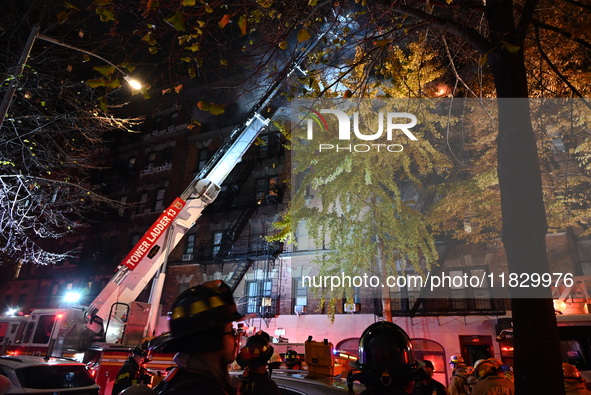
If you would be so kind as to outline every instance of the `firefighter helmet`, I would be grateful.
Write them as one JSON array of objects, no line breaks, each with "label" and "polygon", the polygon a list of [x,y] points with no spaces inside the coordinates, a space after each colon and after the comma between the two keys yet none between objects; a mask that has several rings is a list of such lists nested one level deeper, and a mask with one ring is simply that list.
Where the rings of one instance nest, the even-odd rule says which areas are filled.
[{"label": "firefighter helmet", "polygon": [[386,373],[391,377],[410,377],[420,375],[424,375],[424,363],[415,360],[410,339],[404,330],[397,325],[386,321],[381,321],[370,325],[363,333],[360,339],[359,346],[359,359],[350,365],[366,373],[376,373],[382,375]]},{"label": "firefighter helmet", "polygon": [[566,380],[571,380],[582,381],[582,377],[580,372],[577,368],[577,367],[571,364],[567,363],[562,363],[563,375]]},{"label": "firefighter helmet", "polygon": [[474,365],[474,376],[478,378],[478,379],[482,379],[488,376],[502,372],[501,365],[502,367],[502,362],[495,358],[490,358],[486,359],[482,359],[477,361]]},{"label": "firefighter helmet", "polygon": [[282,359],[279,353],[275,352],[274,352],[269,361],[269,363],[282,363]]},{"label": "firefighter helmet", "polygon": [[150,341],[154,338],[150,337],[146,337],[132,350],[133,354],[138,355],[144,358],[148,356],[149,349],[149,345]]},{"label": "firefighter helmet", "polygon": [[230,286],[219,280],[204,283],[190,288],[180,294],[173,303],[170,324],[170,336],[159,341],[156,349],[166,352],[177,352],[214,351],[222,348],[223,328],[226,324],[241,320],[245,317],[238,313]]},{"label": "firefighter helmet", "polygon": [[248,367],[257,367],[265,365],[269,360],[273,354],[274,348],[269,345],[269,336],[265,331],[260,331],[247,339],[246,345],[241,349],[235,361],[243,368]]},{"label": "firefighter helmet", "polygon": [[454,367],[458,364],[460,363],[464,363],[464,360],[462,356],[457,354],[452,354],[450,357],[449,361],[449,365],[453,365]]}]

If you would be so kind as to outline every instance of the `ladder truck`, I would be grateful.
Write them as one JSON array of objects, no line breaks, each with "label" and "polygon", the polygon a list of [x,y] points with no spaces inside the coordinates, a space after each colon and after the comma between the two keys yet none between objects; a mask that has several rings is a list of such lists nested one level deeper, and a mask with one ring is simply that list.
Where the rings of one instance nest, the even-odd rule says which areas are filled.
[{"label": "ladder truck", "polygon": [[[322,35],[298,52],[277,76],[263,95],[254,105],[241,123],[233,129],[226,141],[180,195],[166,208],[122,261],[113,277],[87,308],[47,309],[35,309],[28,317],[14,317],[4,322],[0,318],[0,354],[16,355],[20,354],[75,357],[87,361],[89,352],[98,350],[102,366],[113,368],[112,379],[128,355],[131,349],[147,336],[155,334],[162,288],[168,255],[197,221],[206,207],[215,200],[225,179],[241,160],[262,130],[267,127],[282,98],[283,88],[294,72],[304,73],[301,68],[302,63],[321,40]],[[149,303],[134,301],[153,278],[152,289]],[[107,380],[111,372],[99,372],[96,376],[97,380]],[[234,289],[238,284],[241,277],[230,281]]]}]

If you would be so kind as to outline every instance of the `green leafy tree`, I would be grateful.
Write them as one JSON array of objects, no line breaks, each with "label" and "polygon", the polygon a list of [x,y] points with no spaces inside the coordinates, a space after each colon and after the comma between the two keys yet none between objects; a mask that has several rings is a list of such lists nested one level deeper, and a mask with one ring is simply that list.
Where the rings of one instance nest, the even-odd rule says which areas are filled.
[{"label": "green leafy tree", "polygon": [[[333,275],[360,276],[370,273],[383,279],[390,275],[401,275],[400,267],[420,273],[430,269],[437,257],[433,238],[428,226],[425,207],[430,199],[432,185],[428,183],[443,177],[451,165],[449,159],[442,153],[443,139],[440,133],[448,119],[435,113],[436,105],[421,109],[418,100],[409,105],[404,101],[399,101],[391,107],[402,108],[413,114],[420,114],[424,128],[416,131],[418,140],[413,142],[401,141],[402,152],[373,151],[348,154],[334,150],[319,153],[314,145],[294,143],[294,174],[303,176],[300,187],[295,193],[291,205],[290,217],[292,221],[305,223],[311,238],[320,246],[326,241],[330,250],[317,258],[321,275]],[[354,71],[341,81],[342,89],[363,87],[363,97],[380,99],[412,95],[418,98],[424,86],[440,77],[444,72],[434,61],[434,53],[429,51],[426,46],[413,43],[404,50],[397,47],[388,47],[382,55],[378,72],[381,79],[398,79],[399,84],[385,84],[366,75],[375,71],[371,59],[365,55],[366,49],[358,48],[352,62],[357,65]],[[377,126],[376,110],[365,100],[356,107],[363,127],[374,131]],[[335,301],[343,297],[352,297],[352,289],[340,288],[336,290],[324,289],[323,299],[329,303],[329,311],[334,314],[336,306]],[[380,296],[383,302],[383,316],[391,322],[392,314],[389,287],[383,287]],[[403,197],[410,188],[422,191],[421,201],[404,201]],[[335,143],[327,133],[313,140],[318,144]],[[310,206],[306,199],[310,186],[318,204]],[[379,110],[384,114],[392,102],[385,101],[386,105]],[[382,138],[374,142],[385,146],[390,142]],[[327,92],[327,96],[333,96],[339,92]],[[315,105],[323,107],[321,101]]]}]

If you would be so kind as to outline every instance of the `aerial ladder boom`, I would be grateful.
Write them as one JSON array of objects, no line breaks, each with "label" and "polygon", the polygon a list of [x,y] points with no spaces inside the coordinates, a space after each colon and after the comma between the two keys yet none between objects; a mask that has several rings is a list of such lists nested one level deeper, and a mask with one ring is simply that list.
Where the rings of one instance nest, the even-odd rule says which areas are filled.
[{"label": "aerial ladder boom", "polygon": [[158,273],[165,263],[170,252],[196,222],[206,207],[215,200],[225,179],[241,160],[246,151],[250,148],[262,129],[268,125],[269,119],[277,109],[272,104],[281,92],[282,85],[295,70],[301,71],[300,65],[319,41],[321,37],[309,45],[280,73],[260,100],[255,104],[242,123],[232,130],[228,139],[199,173],[195,177],[184,191],[158,218],[119,265],[116,273],[90,305],[86,313],[86,327],[97,333],[101,331],[103,320],[110,319],[112,306],[116,303],[128,304],[136,299],[152,278]]}]

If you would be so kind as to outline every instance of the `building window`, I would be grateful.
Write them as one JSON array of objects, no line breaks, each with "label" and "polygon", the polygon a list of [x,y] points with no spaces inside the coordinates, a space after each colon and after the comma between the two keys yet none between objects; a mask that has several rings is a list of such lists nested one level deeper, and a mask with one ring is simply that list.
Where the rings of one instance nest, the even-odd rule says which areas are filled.
[{"label": "building window", "polygon": [[173,149],[172,147],[168,147],[164,149],[162,155],[162,163],[163,165],[167,165],[172,162],[171,161]]},{"label": "building window", "polygon": [[178,124],[179,116],[179,112],[177,111],[175,111],[171,113],[170,118],[170,124],[171,126],[175,126]]},{"label": "building window", "polygon": [[219,252],[221,247],[223,232],[219,231],[214,233],[213,242],[213,251],[212,251],[214,258]]},{"label": "building window", "polygon": [[260,136],[260,140],[263,142],[259,146],[259,156],[262,158],[271,158],[276,155],[280,153],[280,147],[281,149],[280,143],[281,137],[279,132],[271,132],[271,133]]},{"label": "building window", "polygon": [[308,292],[307,288],[303,284],[303,277],[298,277],[293,279],[293,296],[294,306],[306,306],[308,303]]},{"label": "building window", "polygon": [[192,234],[194,235],[188,235],[186,241],[187,239],[185,246],[185,254],[194,254],[195,248],[196,239],[196,235]]},{"label": "building window", "polygon": [[257,179],[256,184],[256,200],[258,201],[266,198],[269,196],[278,196],[279,176],[272,176],[270,177]]},{"label": "building window", "polygon": [[249,236],[249,251],[260,251],[265,248],[266,244],[263,238],[263,229],[259,226],[257,227],[252,227]]},{"label": "building window", "polygon": [[263,307],[268,307],[272,296],[271,294],[272,288],[272,280],[255,280],[247,281],[246,285],[247,307],[247,314],[263,314]]},{"label": "building window", "polygon": [[139,202],[136,208],[136,214],[142,214],[146,212],[147,209],[148,211],[150,210],[146,208],[146,206],[148,198],[148,194],[147,192],[143,192],[140,196]]},{"label": "building window", "polygon": [[164,188],[159,188],[156,192],[154,211],[162,211],[164,207],[164,203],[163,205],[164,200],[165,190]]},{"label": "building window", "polygon": [[150,152],[148,155],[147,163],[147,167],[151,168],[152,167],[155,165],[156,157],[156,153],[154,152]]}]

